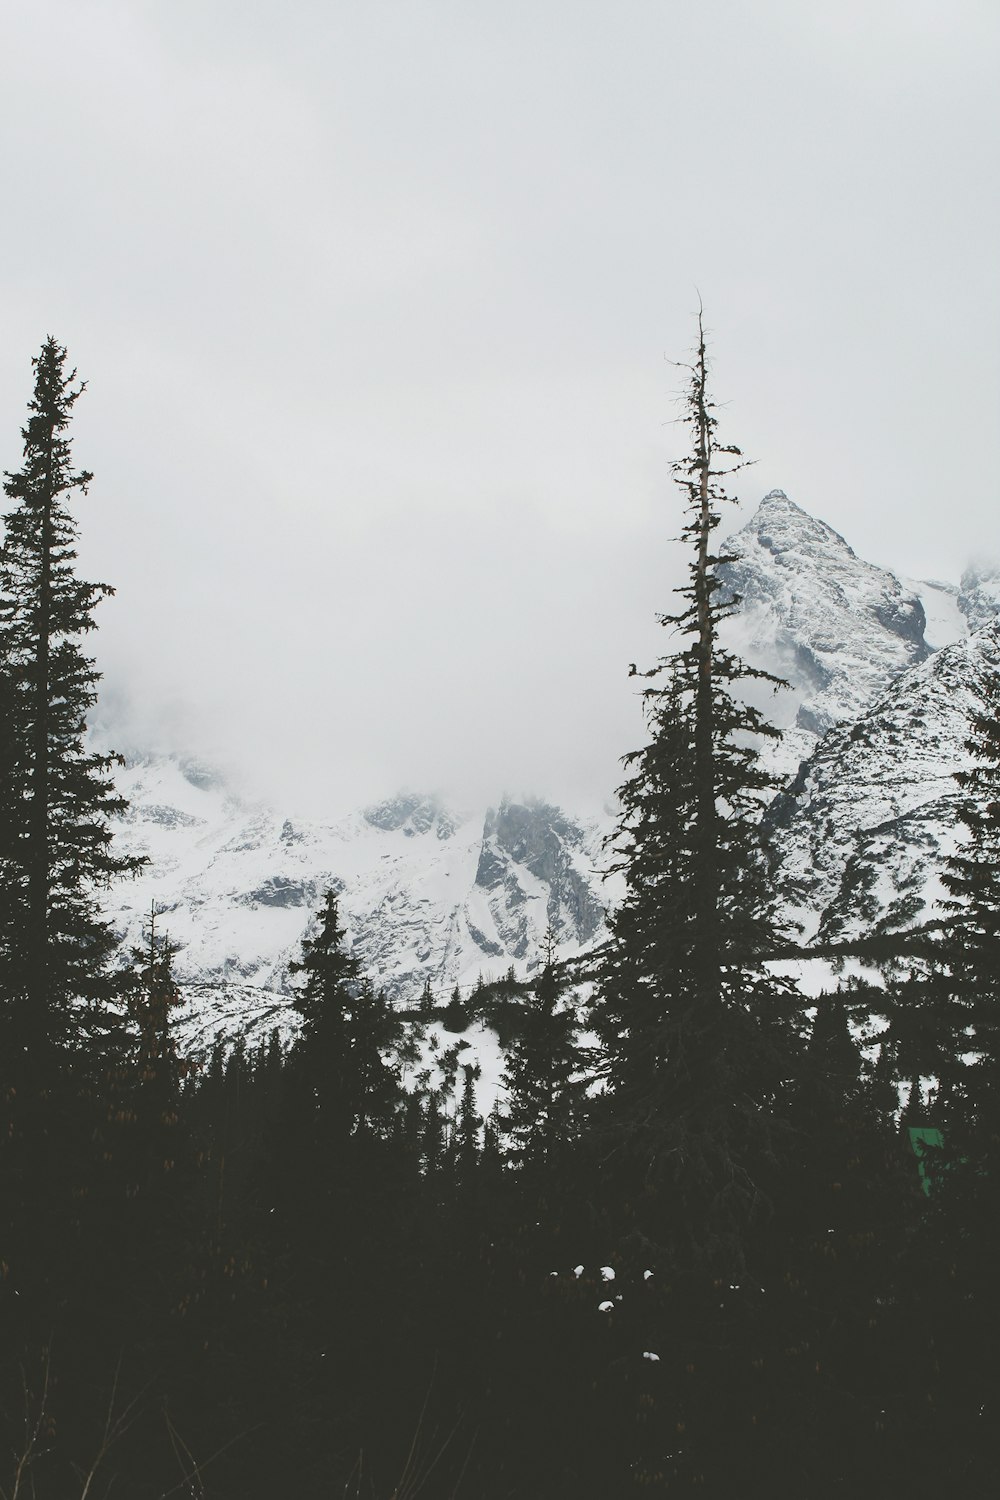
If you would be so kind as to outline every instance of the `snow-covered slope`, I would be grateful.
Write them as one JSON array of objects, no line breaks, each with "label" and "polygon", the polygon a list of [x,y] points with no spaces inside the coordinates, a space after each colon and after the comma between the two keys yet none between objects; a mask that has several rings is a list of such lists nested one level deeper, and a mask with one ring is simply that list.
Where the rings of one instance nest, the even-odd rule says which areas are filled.
[{"label": "snow-covered slope", "polygon": [[901,675],[854,724],[832,728],[790,788],[776,798],[765,818],[780,877],[789,884],[789,906],[802,923],[806,935],[831,940],[854,938],[866,932],[899,930],[931,914],[941,892],[942,859],[956,848],[958,791],[953,774],[970,761],[965,746],[973,713],[982,712],[987,675],[1000,669],[1000,623],[995,621],[976,634],[944,648],[927,661]]},{"label": "snow-covered slope", "polygon": [[117,835],[126,850],[147,855],[151,863],[137,880],[117,886],[108,907],[113,921],[135,946],[154,902],[159,926],[179,948],[175,969],[190,1000],[182,1028],[186,1037],[204,1041],[220,1031],[291,1026],[289,970],[328,888],[338,891],[349,940],[365,971],[393,996],[414,1000],[428,980],[439,996],[488,974],[499,977],[513,964],[522,975],[536,968],[549,923],[566,955],[593,941],[603,930],[600,866],[604,829],[581,825],[547,803],[503,801],[498,808],[464,817],[434,798],[405,793],[331,824],[291,820],[273,808],[240,800],[211,767],[172,756],[135,759],[117,779],[131,807]]},{"label": "snow-covered slope", "polygon": [[[970,624],[960,605],[960,589],[955,585],[937,580],[920,580],[905,578],[900,580],[905,588],[919,599],[924,611],[925,621],[924,637],[929,650],[936,651],[970,634]],[[984,623],[999,611],[994,610],[992,614],[984,617],[979,623]]]}]

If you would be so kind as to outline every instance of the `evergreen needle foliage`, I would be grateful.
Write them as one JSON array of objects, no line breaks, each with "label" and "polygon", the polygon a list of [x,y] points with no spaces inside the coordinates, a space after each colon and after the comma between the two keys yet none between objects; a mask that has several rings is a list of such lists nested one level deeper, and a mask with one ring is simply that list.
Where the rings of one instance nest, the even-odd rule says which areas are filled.
[{"label": "evergreen needle foliage", "polygon": [[[557,963],[553,933],[534,979],[504,978],[397,1009],[352,955],[336,892],[329,890],[293,964],[296,1040],[219,1040],[203,1072],[179,1055],[172,1028],[181,995],[155,919],[130,971],[111,972],[115,941],[96,904],[104,884],[137,864],[114,854],[109,819],[119,808],[106,758],[88,752],[83,730],[99,677],[79,644],[107,587],[77,581],[69,500],[91,477],[72,466],[67,430],[80,391],[54,339],[41,350],[0,565],[0,1496],[37,1500],[309,1497],[600,1500],[642,1491],[711,1500],[997,1493],[1000,1117],[1000,657],[961,777],[968,842],[949,864],[950,920],[920,934],[919,972],[886,991],[859,983],[806,1002],[772,967],[783,937],[760,835],[760,810],[773,786],[755,747],[774,731],[745,697],[757,673],[726,648],[721,627],[739,602],[724,589],[715,537],[741,453],[719,439],[702,321],[682,407],[691,448],[672,468],[684,498],[689,570],[676,612],[662,616],[671,647],[643,677],[648,743],[628,757],[616,851],[626,893],[599,953]],[[897,1083],[917,1079],[903,1125],[942,1124],[946,1140],[925,1194],[898,1110]],[[492,1109],[464,1034],[473,1023],[491,1028],[506,1059],[500,1097]],[[589,1010],[571,988],[574,973],[594,985]],[[877,1040],[866,1027],[880,1007],[892,1024]],[[931,1107],[918,1080],[939,1084]]]},{"label": "evergreen needle foliage", "polygon": [[588,1054],[582,1046],[579,1007],[574,998],[566,994],[567,982],[555,959],[555,935],[551,927],[547,931],[545,963],[533,984],[524,991],[516,1030],[505,1049],[505,1068],[502,1080],[506,1098],[506,1128],[511,1140],[511,1159],[534,1173],[555,1172],[568,1155],[568,1148],[579,1140],[585,1123]]},{"label": "evergreen needle foliage", "polygon": [[[990,1139],[994,1153],[1000,1144],[1000,716],[1000,669],[990,672],[986,690],[987,711],[975,715],[966,748],[973,758],[972,768],[956,773],[956,780],[965,793],[959,816],[967,835],[964,845],[950,858],[944,882],[951,898],[947,904],[955,925],[947,960],[951,975],[950,1026],[945,1050],[950,1057],[960,1056],[959,1068],[951,1070],[941,1082],[953,1105],[960,1105],[968,1128],[979,1133],[981,1144]],[[1000,1155],[994,1155],[994,1171],[1000,1166]]]},{"label": "evergreen needle foliage", "polygon": [[292,1065],[300,1074],[304,1092],[315,1108],[318,1130],[329,1139],[343,1141],[355,1133],[389,1135],[402,1105],[401,1056],[408,1051],[405,1025],[388,1000],[369,980],[360,979],[359,963],[347,950],[336,894],[328,890],[315,937],[304,939],[302,960],[290,964],[291,973],[306,976],[293,1004],[302,1018],[301,1036],[293,1050]]},{"label": "evergreen needle foliage", "polygon": [[114,757],[91,753],[84,741],[86,716],[95,701],[99,673],[80,645],[83,635],[95,628],[95,606],[114,590],[77,579],[74,568],[76,525],[67,504],[75,492],[85,492],[92,475],[73,466],[67,428],[84,385],[74,386],[75,371],[66,372],[66,350],[49,337],[35,361],[34,391],[25,428],[23,466],[5,479],[5,492],[17,505],[6,517],[0,565],[0,681],[8,719],[3,746],[3,843],[0,852],[0,970],[9,1056],[39,1061],[53,1050],[77,1048],[110,1023],[107,1006],[119,987],[108,966],[118,942],[99,910],[98,894],[112,879],[137,869],[144,861],[116,853],[109,820],[124,808],[109,775]]},{"label": "evergreen needle foliage", "polygon": [[[946,1132],[949,1185],[1000,1184],[1000,716],[1000,668],[995,663],[986,676],[983,710],[973,716],[966,748],[973,764],[954,774],[963,794],[958,816],[966,835],[946,865],[943,881],[948,895],[942,904],[949,917],[929,946],[931,955],[898,984],[891,1028],[901,1079],[911,1082],[911,1124],[937,1124]],[[921,1077],[935,1079],[932,1105],[918,1107]]]},{"label": "evergreen needle foliage", "polygon": [[740,1260],[742,1235],[760,1200],[761,1163],[770,1158],[783,1088],[798,1055],[802,1007],[791,985],[770,973],[764,958],[778,946],[777,896],[768,874],[758,834],[762,797],[776,785],[760,765],[755,740],[777,733],[738,692],[749,679],[777,680],[739,660],[720,640],[720,626],[740,602],[723,588],[713,537],[728,499],[723,483],[743,464],[739,449],[718,439],[716,406],[709,393],[706,343],[700,315],[698,348],[688,374],[682,421],[690,435],[690,452],[672,466],[686,503],[682,538],[691,554],[679,610],[660,619],[679,644],[645,673],[644,701],[651,739],[625,759],[630,774],[619,793],[623,810],[616,845],[627,894],[611,920],[611,940],[604,955],[594,1016],[607,1056],[608,1111],[613,1134],[655,1173],[684,1207],[673,1215],[675,1248]]}]

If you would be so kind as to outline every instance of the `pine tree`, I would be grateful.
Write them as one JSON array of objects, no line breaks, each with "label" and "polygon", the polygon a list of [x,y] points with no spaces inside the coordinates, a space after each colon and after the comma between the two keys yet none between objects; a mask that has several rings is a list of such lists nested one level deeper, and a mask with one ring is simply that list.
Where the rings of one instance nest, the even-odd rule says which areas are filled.
[{"label": "pine tree", "polygon": [[303,958],[290,964],[290,973],[306,975],[306,983],[297,993],[294,1004],[302,1019],[302,1036],[309,1041],[331,1022],[331,1017],[338,1008],[330,1003],[338,999],[342,1002],[349,997],[349,987],[357,978],[360,972],[359,962],[345,950],[346,931],[340,920],[337,894],[331,888],[326,894],[323,907],[317,915],[318,929],[316,937],[304,939],[302,947]]},{"label": "pine tree", "polygon": [[526,1165],[542,1168],[556,1165],[565,1149],[579,1134],[584,1120],[587,1081],[584,1071],[587,1058],[580,1044],[580,1020],[576,1004],[565,998],[566,979],[555,961],[554,933],[550,926],[546,938],[546,957],[541,971],[533,985],[527,989],[518,1011],[518,1028],[506,1047],[503,1081],[507,1099],[506,1124],[513,1143],[512,1158]]},{"label": "pine tree", "polygon": [[[981,1232],[993,1221],[1000,1201],[1000,717],[1000,667],[994,662],[986,677],[983,710],[973,716],[965,747],[973,762],[954,776],[964,794],[957,815],[966,837],[947,861],[942,881],[949,895],[942,904],[949,917],[923,958],[917,958],[890,988],[890,1028],[899,1079],[912,1084],[903,1124],[942,1130],[945,1146],[933,1152],[934,1199],[947,1198],[952,1223],[978,1224]],[[965,1236],[965,1248],[970,1251],[982,1239],[979,1232]],[[921,1079],[934,1080],[926,1103],[921,1093]]]},{"label": "pine tree", "polygon": [[401,1057],[408,1049],[407,1025],[394,1011],[386,995],[360,976],[359,962],[346,950],[336,894],[329,890],[320,916],[317,937],[303,941],[303,959],[290,965],[291,972],[305,974],[305,984],[297,993],[294,1004],[302,1018],[302,1033],[293,1050],[292,1065],[299,1072],[315,1108],[321,1133],[331,1139],[345,1140],[353,1134],[387,1136],[393,1132],[402,1102]]},{"label": "pine tree", "polygon": [[435,1088],[428,1094],[425,1108],[422,1132],[422,1155],[425,1174],[429,1177],[436,1177],[441,1171],[447,1155],[447,1139],[446,1120],[442,1105],[442,1092]]},{"label": "pine tree", "polygon": [[189,1060],[181,1058],[173,1028],[173,1013],[183,1001],[172,969],[177,947],[157,932],[155,904],[150,911],[147,943],[135,953],[134,986],[129,996],[129,1011],[137,1036],[137,1045],[127,1081],[133,1081],[134,1114],[140,1152],[145,1164],[143,1176],[172,1171],[179,1152],[179,1123],[181,1084],[194,1071]]},{"label": "pine tree", "polygon": [[479,1136],[483,1121],[477,1110],[475,1086],[481,1075],[480,1064],[462,1064],[461,1069],[463,1081],[456,1117],[454,1135],[454,1154],[457,1181],[462,1185],[468,1185],[474,1178],[479,1161],[480,1147]]},{"label": "pine tree", "polygon": [[95,700],[99,673],[81,649],[81,637],[93,628],[96,605],[114,591],[107,585],[81,582],[74,572],[76,525],[66,505],[74,490],[85,492],[92,475],[73,466],[67,428],[84,385],[74,386],[76,371],[65,372],[66,350],[49,337],[35,361],[35,385],[25,428],[23,468],[5,477],[5,492],[18,505],[5,517],[5,537],[0,562],[0,670],[9,723],[2,754],[2,847],[0,851],[0,965],[9,1053],[41,1069],[51,1051],[76,1047],[111,1023],[106,1006],[118,987],[108,967],[118,942],[97,908],[97,893],[114,878],[136,870],[144,861],[119,855],[113,848],[110,819],[124,809],[109,776],[114,757],[91,753],[84,741],[86,717]]},{"label": "pine tree", "polygon": [[[810,1036],[805,1000],[771,966],[784,938],[758,832],[761,804],[770,787],[754,745],[771,730],[741,695],[747,678],[760,677],[720,644],[719,629],[736,602],[724,589],[711,536],[720,522],[725,464],[740,465],[738,450],[718,443],[701,330],[684,409],[692,453],[673,468],[688,501],[684,538],[693,553],[681,609],[662,620],[681,640],[647,675],[648,746],[629,757],[618,843],[626,889],[599,969],[594,1021],[607,1053],[607,1091],[600,1101],[608,1148],[600,1162],[604,1218],[617,1232],[612,1256],[623,1310],[609,1315],[631,1340],[604,1370],[610,1401],[621,1390],[624,1412],[641,1417],[626,1436],[632,1473],[681,1493],[831,1494],[902,1472],[945,1383],[937,1372],[944,1322],[928,1331],[912,1289],[927,1286],[927,1264],[912,1256],[909,1278],[899,1272],[922,1198],[880,1091],[876,1108],[849,1020],[860,1001],[848,992],[822,998]],[[645,1346],[667,1355],[647,1373],[632,1350]],[[936,1265],[954,1327],[962,1313]],[[629,1397],[643,1390],[645,1413]]]},{"label": "pine tree", "polygon": [[682,536],[692,552],[680,610],[660,620],[681,639],[648,673],[643,695],[650,734],[648,745],[625,758],[631,774],[620,791],[623,810],[616,842],[627,894],[611,921],[612,934],[602,959],[593,1021],[607,1051],[608,1108],[620,1143],[642,1163],[668,1174],[672,1185],[670,1239],[687,1255],[741,1259],[741,1237],[761,1198],[760,1168],[773,1159],[773,1122],[802,1031],[800,1004],[789,982],[775,977],[766,965],[782,938],[758,831],[762,797],[776,785],[760,764],[755,740],[777,732],[739,694],[747,679],[777,680],[745,664],[720,642],[720,626],[740,602],[725,590],[718,568],[729,559],[713,550],[712,538],[727,499],[722,481],[742,464],[739,448],[719,442],[703,326],[699,315],[699,341],[684,400],[684,422],[691,435],[691,453],[671,466],[687,503]]},{"label": "pine tree", "polygon": [[947,1047],[948,1065],[939,1081],[939,1092],[946,1097],[951,1126],[964,1137],[963,1150],[975,1150],[982,1161],[989,1159],[991,1176],[1000,1184],[1000,716],[1000,670],[993,669],[986,684],[986,711],[975,716],[966,747],[975,762],[955,777],[965,794],[959,815],[967,833],[965,844],[950,857],[944,879],[954,923],[941,956],[950,981],[945,984],[946,999],[939,1013],[951,1045]]},{"label": "pine tree", "polygon": [[[888,991],[891,1040],[899,1081],[912,1085],[904,1122],[943,1129],[947,1138],[948,1178],[953,1187],[963,1180],[972,1188],[971,1170],[981,1196],[988,1179],[1000,1184],[1000,717],[1000,669],[995,664],[986,676],[984,710],[973,716],[965,747],[973,763],[954,775],[963,794],[957,816],[966,836],[946,862],[942,880],[948,895],[941,904],[949,917],[905,971],[892,977]],[[929,1099],[924,1103],[920,1079],[934,1080]]]},{"label": "pine tree", "polygon": [[[955,775],[962,792],[958,817],[965,836],[944,866],[946,920],[928,925],[922,946],[890,973],[881,1007],[890,1022],[881,1045],[895,1084],[909,1090],[904,1108],[894,1112],[898,1122],[897,1149],[904,1163],[909,1212],[894,1215],[905,1230],[871,1319],[889,1323],[892,1400],[883,1448],[894,1438],[900,1458],[915,1441],[934,1467],[919,1476],[924,1487],[951,1488],[968,1494],[992,1492],[998,1472],[995,1433],[997,1383],[993,1371],[1000,1316],[996,1269],[1000,1248],[1000,717],[1000,662],[996,638],[979,637],[991,659],[981,711],[972,717],[966,748],[972,764]],[[889,1204],[895,1185],[886,1178],[872,1185]],[[933,1422],[933,1444],[925,1444],[928,1413]],[[895,1331],[884,1309],[897,1308]],[[851,1243],[861,1243],[854,1225]]]}]

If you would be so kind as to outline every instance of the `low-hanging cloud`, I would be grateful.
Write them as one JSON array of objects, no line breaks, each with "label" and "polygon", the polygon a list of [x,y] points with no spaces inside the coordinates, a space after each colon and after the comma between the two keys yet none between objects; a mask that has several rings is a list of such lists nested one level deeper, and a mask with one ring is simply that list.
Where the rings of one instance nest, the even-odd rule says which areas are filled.
[{"label": "low-hanging cloud", "polygon": [[805,7],[781,0],[750,7],[714,0],[695,9],[544,0],[529,7],[274,5],[37,2],[6,18],[3,191],[18,226],[0,248],[0,299],[6,335],[0,359],[0,461],[15,469],[33,351],[54,332],[91,383],[74,423],[78,459],[97,475],[80,507],[82,570],[117,585],[93,644],[106,675],[104,716],[129,739],[217,752],[272,794],[332,810],[382,794],[404,781],[483,800],[505,789],[596,801],[610,792],[642,727],[628,661],[648,662],[665,644],[653,621],[681,577],[680,502],[667,467],[684,442],[673,402],[700,288],[712,330],[723,433],[759,462],[738,478],[744,510],[774,485],[839,529],[861,554],[911,575],[957,576],[972,553],[995,550],[997,242],[995,80],[1000,15],[975,0],[939,5]]}]

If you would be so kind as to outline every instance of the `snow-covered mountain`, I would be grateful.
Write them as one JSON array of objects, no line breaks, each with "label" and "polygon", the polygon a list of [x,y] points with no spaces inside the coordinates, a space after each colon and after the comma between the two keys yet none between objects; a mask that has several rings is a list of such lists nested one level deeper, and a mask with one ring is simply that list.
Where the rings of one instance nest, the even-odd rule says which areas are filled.
[{"label": "snow-covered mountain", "polygon": [[968,623],[969,629],[974,631],[987,624],[1000,613],[1000,563],[978,563],[966,569],[962,576],[958,598],[958,604]]},{"label": "snow-covered mountain", "polygon": [[602,934],[604,917],[600,869],[605,828],[578,822],[547,803],[502,801],[497,808],[464,816],[431,797],[404,793],[332,824],[293,821],[269,806],[244,802],[214,769],[195,761],[163,756],[132,759],[117,780],[130,808],[117,833],[123,847],[150,860],[141,876],[114,889],[109,912],[134,947],[155,903],[159,926],[178,947],[176,972],[189,1001],[182,1028],[188,1042],[204,1043],[220,1032],[292,1027],[288,961],[297,958],[327,888],[337,890],[350,943],[364,970],[394,997],[415,1000],[428,980],[435,994],[445,998],[454,985],[470,986],[482,975],[500,977],[513,964],[522,976],[536,969],[550,924],[564,955],[578,951]]},{"label": "snow-covered mountain", "polygon": [[738,612],[724,626],[725,642],[746,659],[788,682],[789,687],[759,701],[773,722],[783,730],[782,742],[767,755],[777,773],[791,776],[832,726],[852,722],[902,672],[925,659],[931,650],[925,638],[926,613],[920,597],[889,572],[859,558],[837,531],[806,513],[778,489],[767,494],[750,522],[724,542],[723,551],[731,560],[719,570],[725,586],[741,599]]},{"label": "snow-covered mountain", "polygon": [[956,847],[958,792],[953,773],[969,761],[965,747],[972,714],[982,709],[986,674],[998,664],[997,616],[1000,611],[1000,568],[981,567],[964,573],[960,589],[942,582],[906,580],[860,559],[840,535],[798,507],[780,491],[772,491],[746,526],[727,541],[726,582],[743,602],[727,628],[729,640],[748,660],[790,681],[775,701],[783,738],[766,752],[775,770],[789,781],[764,816],[777,877],[788,888],[788,911],[807,939],[847,940],[869,932],[903,929],[935,911],[943,859]]},{"label": "snow-covered mountain", "polygon": [[904,929],[934,914],[934,903],[943,893],[940,881],[943,858],[956,849],[959,793],[953,773],[970,762],[965,746],[972,715],[983,710],[987,677],[1000,669],[1000,622],[995,620],[973,635],[954,643],[900,676],[853,724],[832,727],[790,787],[775,799],[764,818],[779,875],[788,883],[790,913],[802,923],[805,936],[836,942],[870,933]]},{"label": "snow-covered mountain", "polygon": [[[600,940],[612,889],[602,881],[611,816],[600,825],[543,802],[502,800],[495,809],[460,812],[432,796],[403,793],[334,823],[308,822],[238,796],[215,769],[182,757],[137,755],[118,777],[131,808],[118,833],[125,850],[150,857],[146,872],[113,892],[109,915],[137,945],[152,902],[179,951],[176,968],[188,998],[182,1028],[188,1047],[202,1048],[216,1035],[291,1028],[289,968],[328,888],[338,890],[350,940],[365,971],[396,997],[414,1000],[428,980],[438,997],[514,966],[522,976],[537,967],[549,924],[565,956]],[[725,542],[724,583],[742,602],[725,629],[730,646],[791,685],[760,703],[784,732],[768,757],[787,785],[764,816],[777,874],[789,888],[789,910],[808,936],[843,938],[907,925],[930,908],[940,890],[941,858],[955,846],[956,769],[965,763],[969,716],[981,706],[986,673],[1000,665],[1000,567],[971,567],[956,585],[905,580],[860,558],[839,534],[775,489],[748,523]]]},{"label": "snow-covered mountain", "polygon": [[727,541],[726,582],[743,600],[727,627],[730,643],[751,661],[790,681],[774,702],[784,734],[768,758],[789,783],[764,814],[777,878],[786,886],[789,915],[807,938],[842,942],[868,933],[902,929],[935,912],[944,858],[957,844],[958,789],[953,773],[969,762],[966,746],[972,715],[983,707],[986,675],[999,664],[1000,567],[968,569],[958,589],[948,583],[906,580],[859,557],[839,533],[803,511],[779,490],[772,490],[747,524]]}]

